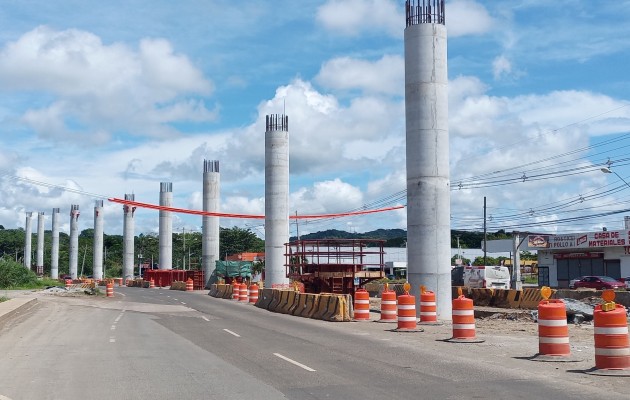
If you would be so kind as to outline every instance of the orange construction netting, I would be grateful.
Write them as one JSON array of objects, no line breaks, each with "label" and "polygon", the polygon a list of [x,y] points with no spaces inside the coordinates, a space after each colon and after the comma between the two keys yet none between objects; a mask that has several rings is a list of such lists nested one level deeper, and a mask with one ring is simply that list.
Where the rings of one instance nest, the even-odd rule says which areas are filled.
[{"label": "orange construction netting", "polygon": [[[109,198],[108,201],[141,208],[145,208],[172,212],[205,216],[225,217],[230,218],[255,219],[265,219],[264,215],[239,214],[231,213],[209,212],[198,210],[192,210],[158,205],[122,199],[116,198]],[[331,218],[348,216],[369,214],[390,211],[406,207],[402,205],[395,206],[377,209],[363,210],[340,213],[312,215],[290,215],[289,219],[310,219]]]}]

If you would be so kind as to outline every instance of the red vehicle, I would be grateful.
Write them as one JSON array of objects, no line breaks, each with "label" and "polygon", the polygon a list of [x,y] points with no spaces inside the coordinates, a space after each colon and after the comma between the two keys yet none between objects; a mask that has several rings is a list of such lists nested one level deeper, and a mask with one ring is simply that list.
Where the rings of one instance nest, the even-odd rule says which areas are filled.
[{"label": "red vehicle", "polygon": [[610,277],[604,276],[584,276],[575,282],[574,285],[575,288],[592,288],[597,290],[612,289],[618,290],[625,289],[625,284],[614,279]]}]

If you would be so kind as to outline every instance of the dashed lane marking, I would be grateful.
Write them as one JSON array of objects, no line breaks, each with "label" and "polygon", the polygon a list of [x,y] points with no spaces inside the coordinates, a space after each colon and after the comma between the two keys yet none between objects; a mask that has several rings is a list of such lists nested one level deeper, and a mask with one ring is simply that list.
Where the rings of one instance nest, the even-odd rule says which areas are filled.
[{"label": "dashed lane marking", "polygon": [[203,316],[202,315],[202,319],[203,319],[208,322],[210,321],[207,317]]},{"label": "dashed lane marking", "polygon": [[222,329],[226,332],[236,337],[242,337],[236,333],[232,331],[227,329]]},{"label": "dashed lane marking", "polygon": [[316,370],[309,367],[296,361],[289,358],[278,353],[273,353],[274,355],[299,367],[311,372],[316,372]]}]

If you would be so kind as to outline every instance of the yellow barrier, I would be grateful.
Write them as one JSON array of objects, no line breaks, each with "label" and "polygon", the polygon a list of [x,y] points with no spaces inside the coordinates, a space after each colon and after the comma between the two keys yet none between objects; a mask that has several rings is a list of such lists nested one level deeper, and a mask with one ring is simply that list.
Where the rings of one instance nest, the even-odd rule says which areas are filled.
[{"label": "yellow barrier", "polygon": [[[522,297],[519,304],[519,308],[528,309],[537,309],[539,302],[543,300],[543,298],[540,293],[540,289],[536,288],[527,288],[523,290]],[[555,295],[556,290],[552,290],[552,297],[554,293]]]},{"label": "yellow barrier", "polygon": [[320,298],[320,294],[303,294],[306,298],[304,308],[300,311],[299,316],[307,318],[312,318],[315,312],[317,311]]},{"label": "yellow barrier", "polygon": [[306,299],[309,297],[305,294],[297,292],[296,297],[296,301],[294,305],[289,312],[290,314],[295,316],[299,316],[306,306]]},{"label": "yellow barrier", "polygon": [[276,289],[272,289],[273,293],[272,300],[269,305],[268,308],[269,311],[276,312],[278,307],[282,300],[283,299],[281,299],[283,291]]},{"label": "yellow barrier", "polygon": [[224,299],[232,299],[234,286],[232,285],[226,285],[226,289],[222,297]]},{"label": "yellow barrier", "polygon": [[296,293],[298,292],[293,291],[289,291],[287,296],[286,297],[286,302],[282,303],[281,304],[277,310],[279,313],[288,314],[291,308],[295,307],[296,299]]},{"label": "yellow barrier", "polygon": [[491,306],[502,308],[510,308],[510,304],[508,299],[510,294],[511,290],[500,289],[496,289],[491,303]]},{"label": "yellow barrier", "polygon": [[329,304],[331,303],[332,293],[321,293],[319,296],[319,301],[317,302],[317,306],[314,312],[312,313],[311,318],[316,319],[323,319],[323,316],[327,313],[329,309]]},{"label": "yellow barrier", "polygon": [[336,322],[351,321],[352,317],[349,306],[352,302],[350,295],[331,295],[328,305],[328,310],[324,314],[321,319],[328,321]]},{"label": "yellow barrier", "polygon": [[255,304],[256,308],[257,307],[265,309],[268,309],[270,303],[271,303],[273,296],[273,289],[264,289],[264,288],[259,291],[259,295],[258,300]]},{"label": "yellow barrier", "polygon": [[469,297],[472,299],[475,306],[489,306],[493,298],[494,294],[494,289],[476,288],[470,288],[469,291]]}]

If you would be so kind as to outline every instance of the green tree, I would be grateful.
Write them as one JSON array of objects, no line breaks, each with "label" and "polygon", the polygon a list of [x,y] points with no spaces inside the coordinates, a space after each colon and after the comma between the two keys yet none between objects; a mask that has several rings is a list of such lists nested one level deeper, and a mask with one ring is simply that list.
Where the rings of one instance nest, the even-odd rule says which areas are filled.
[{"label": "green tree", "polygon": [[264,252],[264,241],[256,236],[250,229],[244,229],[236,227],[231,228],[220,228],[220,235],[219,242],[220,254],[223,256],[236,254],[244,252]]}]

